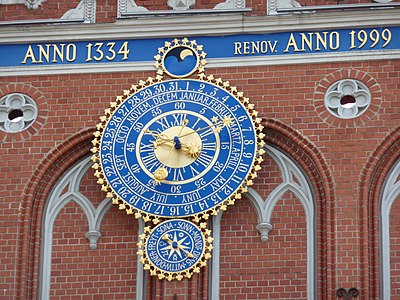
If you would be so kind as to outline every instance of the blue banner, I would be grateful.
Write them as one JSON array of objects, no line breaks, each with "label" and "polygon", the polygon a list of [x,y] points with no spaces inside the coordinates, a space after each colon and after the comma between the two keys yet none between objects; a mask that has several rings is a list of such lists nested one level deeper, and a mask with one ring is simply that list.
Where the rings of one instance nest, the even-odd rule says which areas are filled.
[{"label": "blue banner", "polygon": [[[376,28],[328,30],[318,31],[302,31],[261,34],[245,34],[226,36],[189,37],[190,40],[196,40],[198,45],[203,45],[208,58],[227,58],[261,56],[272,56],[298,54],[350,52],[386,50],[400,50],[400,27],[378,27]],[[142,39],[108,40],[69,42],[56,42],[21,44],[0,44],[0,67],[51,65],[80,64],[93,65],[97,63],[113,63],[154,61],[154,57],[158,52],[158,48],[163,46],[165,42],[171,40],[166,37],[161,39]]]}]

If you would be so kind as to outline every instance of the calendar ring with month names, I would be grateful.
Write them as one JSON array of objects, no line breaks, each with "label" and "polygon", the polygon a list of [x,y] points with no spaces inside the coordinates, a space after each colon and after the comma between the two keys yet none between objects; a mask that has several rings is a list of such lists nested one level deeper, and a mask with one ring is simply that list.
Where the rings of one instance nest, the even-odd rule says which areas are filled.
[{"label": "calendar ring with month names", "polygon": [[254,181],[261,164],[264,144],[261,121],[253,107],[243,95],[228,84],[213,78],[206,80],[179,79],[148,84],[127,96],[124,100],[107,111],[107,115],[98,126],[94,160],[98,159],[100,163],[95,163],[96,175],[103,188],[119,207],[139,217],[152,218],[176,218],[193,216],[197,219],[216,213],[239,198]]}]

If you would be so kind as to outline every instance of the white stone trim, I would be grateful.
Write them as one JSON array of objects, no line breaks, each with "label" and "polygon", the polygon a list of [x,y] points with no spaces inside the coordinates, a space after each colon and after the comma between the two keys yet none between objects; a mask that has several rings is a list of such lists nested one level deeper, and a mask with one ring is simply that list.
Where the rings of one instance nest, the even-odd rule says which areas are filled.
[{"label": "white stone trim", "polygon": [[217,215],[212,217],[212,235],[214,239],[213,243],[213,247],[212,256],[210,264],[210,269],[209,274],[210,272],[209,285],[209,292],[210,300],[219,300],[220,282],[220,251],[221,229],[221,219],[224,211],[220,211]]},{"label": "white stone trim", "polygon": [[[11,93],[13,94],[8,94],[0,98],[0,131],[11,133],[15,133],[24,131],[32,125],[35,121],[38,115],[38,110],[37,105],[34,99],[27,95],[22,93]],[[18,114],[13,116],[13,113],[17,113]]]},{"label": "white stone trim", "polygon": [[148,11],[148,9],[142,6],[138,6],[135,2],[134,0],[118,0],[117,6],[118,4],[117,11],[117,18],[122,18],[123,16],[123,14],[130,14],[141,12]]},{"label": "white stone trim", "polygon": [[[141,256],[137,254],[137,264],[136,285],[136,300],[141,300],[146,299],[146,290],[147,272],[144,272],[144,267],[142,263],[140,261]],[[142,218],[138,219],[138,237],[145,232],[144,231],[145,224]],[[142,239],[138,238],[138,242]]]},{"label": "white stone trim", "polygon": [[196,1],[194,0],[167,0],[167,5],[173,9],[174,10],[188,10],[195,5]]},{"label": "white stone trim", "polygon": [[[136,18],[119,20],[115,23],[88,25],[82,24],[65,26],[49,25],[44,32],[42,27],[32,26],[25,30],[9,27],[2,28],[0,32],[0,43],[36,43],[52,41],[56,42],[63,41],[98,40],[100,35],[102,40],[112,39],[143,38],[170,38],[174,36],[194,36],[217,35],[252,33],[272,33],[288,31],[315,30],[323,30],[347,28],[371,27],[379,25],[379,27],[400,25],[400,19],[396,10],[367,10],[362,12],[356,11],[349,11],[338,16],[337,13],[327,13],[312,15],[279,15],[271,17],[247,17],[240,14],[222,14],[208,15],[174,16],[151,18]],[[352,52],[355,57],[359,52]]]},{"label": "white stone trim", "polygon": [[0,0],[0,5],[5,5],[20,4],[25,4],[25,1],[27,0]]},{"label": "white stone trim", "polygon": [[[110,199],[105,199],[95,208],[89,199],[79,192],[79,189],[82,178],[91,167],[92,163],[90,156],[78,163],[67,172],[56,185],[50,195],[44,211],[42,227],[41,258],[39,293],[39,299],[44,300],[48,300],[50,293],[51,272],[52,252],[52,245],[53,225],[59,213],[63,207],[72,201],[76,202],[83,209],[88,221],[88,230],[85,235],[88,239],[90,243],[88,247],[92,249],[96,249],[98,239],[101,235],[100,227],[105,214],[107,213],[112,205]],[[144,282],[143,277],[143,270],[138,261],[137,278],[138,282]],[[137,295],[143,295],[143,285],[138,284],[136,288]],[[143,231],[143,222],[139,222],[139,233]],[[67,188],[66,192],[63,191]]]},{"label": "white stone trim", "polygon": [[[331,84],[325,92],[324,101],[325,106],[328,112],[334,116],[341,119],[352,119],[357,117],[361,115],[366,112],[371,103],[371,93],[369,89],[365,84],[358,80],[350,78],[345,78]],[[349,106],[346,104],[342,104],[342,99],[347,96],[353,97],[354,102]]]},{"label": "white stone trim", "polygon": [[278,9],[282,8],[286,8],[303,7],[295,0],[267,0],[267,14],[270,15],[274,15],[278,13]]},{"label": "white stone trim", "polygon": [[81,2],[79,3],[75,9],[71,9],[64,14],[60,19],[60,20],[69,19],[83,19],[85,23],[95,23],[96,21],[96,0],[81,0]]},{"label": "white stone trim", "polygon": [[214,9],[241,9],[246,7],[246,3],[245,0],[227,0],[225,1],[220,3],[215,6]]},{"label": "white stone trim", "polygon": [[[258,224],[256,229],[260,231],[261,238],[265,243],[268,239],[268,232],[272,229],[271,216],[274,208],[276,204],[288,190],[295,194],[304,207],[306,220],[307,244],[307,299],[310,300],[317,298],[316,275],[316,255],[315,233],[316,229],[315,220],[315,213],[314,196],[312,192],[308,181],[298,166],[285,154],[279,150],[270,146],[266,146],[266,152],[277,164],[281,172],[282,178],[282,183],[274,189],[274,191],[269,195],[265,201],[261,197],[254,189],[250,188],[246,195],[253,205],[256,211],[258,218]],[[213,222],[212,233],[214,237],[210,276],[209,284],[210,284],[209,292],[211,300],[219,300],[219,294],[220,270],[219,266],[220,258],[220,224],[222,216],[222,211],[218,215],[213,217]],[[267,232],[265,237],[265,234],[263,238],[263,232]]]},{"label": "white stone trim", "polygon": [[46,0],[0,0],[0,5],[8,5],[21,4],[25,4],[26,7],[31,10],[35,10],[39,8],[39,6],[43,4],[43,2],[46,2]]},{"label": "white stone trim", "polygon": [[391,208],[393,204],[396,199],[400,194],[400,180],[398,180],[400,173],[400,159],[390,173],[384,186],[381,202],[380,209],[380,214],[381,250],[381,287],[382,285],[381,294],[381,298],[384,300],[390,300],[391,296],[391,278],[390,255],[390,214]]}]

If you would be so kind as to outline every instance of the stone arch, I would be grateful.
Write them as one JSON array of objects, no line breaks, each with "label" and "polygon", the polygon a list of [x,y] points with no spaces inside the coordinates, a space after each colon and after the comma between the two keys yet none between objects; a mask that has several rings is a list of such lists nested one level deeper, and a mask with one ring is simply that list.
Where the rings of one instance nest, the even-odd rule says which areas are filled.
[{"label": "stone arch", "polygon": [[358,206],[360,210],[361,245],[360,249],[361,265],[361,289],[367,293],[365,298],[380,298],[382,293],[377,286],[379,285],[381,272],[380,267],[380,242],[379,213],[385,182],[394,166],[400,158],[400,126],[387,135],[371,154],[369,159],[364,166],[361,173],[359,181]]},{"label": "stone arch", "polygon": [[317,279],[317,298],[328,298],[336,294],[335,277],[335,245],[334,240],[335,236],[334,227],[335,222],[334,213],[335,209],[334,180],[327,162],[321,151],[310,141],[293,128],[275,119],[267,119],[264,130],[266,143],[280,150],[293,160],[293,162],[303,170],[307,179],[315,200],[316,234],[317,267],[315,275]]},{"label": "stone arch", "polygon": [[17,294],[18,299],[36,299],[38,296],[38,287],[40,260],[40,241],[44,207],[47,199],[53,187],[63,173],[70,168],[73,164],[87,156],[90,152],[93,129],[89,128],[80,131],[67,139],[52,149],[42,160],[38,165],[28,181],[24,189],[20,210],[19,242],[17,252],[18,257],[17,282],[18,289]]},{"label": "stone arch", "polygon": [[[276,203],[285,192],[289,191],[295,194],[304,207],[307,224],[307,235],[312,237],[308,242],[307,248],[308,266],[307,285],[310,292],[308,298],[326,298],[335,293],[334,270],[327,268],[327,257],[333,259],[334,245],[331,240],[334,232],[326,230],[334,223],[333,212],[334,208],[333,179],[328,166],[319,149],[293,129],[277,120],[268,120],[265,127],[267,147],[266,148],[268,155],[274,159],[282,173],[282,182],[268,197],[266,201],[253,189],[249,189],[247,197],[253,205],[258,217],[258,224],[257,228],[260,232],[263,241],[268,241],[268,233],[274,225],[270,223],[270,217]],[[222,212],[213,217],[214,253],[211,269],[210,291],[211,299],[218,299],[219,281],[219,265],[220,227]],[[317,275],[319,279],[317,284],[318,296],[314,294],[316,285],[314,282]],[[316,267],[317,257],[319,257],[318,271]],[[314,232],[320,227],[317,234]],[[302,174],[301,169],[307,174]],[[318,239],[318,248],[316,245]]]},{"label": "stone arch", "polygon": [[90,167],[92,163],[89,156],[78,163],[67,172],[57,184],[53,190],[45,206],[44,218],[42,228],[41,257],[41,271],[39,293],[39,299],[49,299],[51,272],[52,248],[53,239],[52,236],[54,223],[61,210],[70,202],[75,202],[83,211],[88,222],[88,230],[85,236],[89,241],[91,249],[97,249],[97,241],[101,236],[100,227],[102,219],[113,203],[108,199],[104,199],[96,209],[89,199],[79,192],[80,183],[83,176]]},{"label": "stone arch", "polygon": [[[88,222],[88,230],[84,236],[89,240],[89,245],[91,249],[97,249],[97,241],[101,236],[101,224],[104,217],[112,205],[112,201],[107,198],[103,199],[97,207],[86,196],[80,192],[82,178],[87,172],[91,168],[92,162],[89,156],[78,162],[64,174],[53,189],[46,203],[44,213],[41,233],[42,237],[41,244],[41,264],[40,262],[41,271],[39,283],[39,299],[50,299],[50,290],[51,280],[53,233],[54,224],[61,210],[71,202],[75,202],[82,210]],[[143,282],[143,269],[139,260],[137,265],[138,269],[136,276],[138,282]],[[143,299],[143,284],[136,285],[137,299]],[[143,233],[144,223],[141,218],[139,221],[139,234]],[[132,218],[135,222],[137,219]]]},{"label": "stone arch", "polygon": [[[92,129],[85,129],[72,136],[54,148],[39,164],[24,189],[24,197],[21,204],[20,239],[18,250],[18,295],[20,299],[38,298],[38,279],[40,260],[40,238],[43,214],[45,202],[58,178],[76,162],[82,159],[90,153],[92,134]],[[316,146],[292,128],[274,119],[269,119],[265,125],[266,140],[268,144],[280,149],[293,159],[304,171],[310,182],[317,204],[316,211],[318,228],[319,226],[317,253],[320,263],[317,271],[318,279],[318,298],[334,293],[334,269],[328,268],[326,262],[329,256],[330,263],[334,266],[334,247],[332,242],[334,233],[332,230],[334,221],[333,215],[334,207],[333,180],[326,162],[322,154]]]},{"label": "stone arch", "polygon": [[380,212],[379,216],[380,220],[380,224],[381,250],[380,254],[381,258],[380,260],[381,268],[381,287],[382,285],[381,299],[390,299],[392,289],[391,286],[391,265],[390,248],[391,250],[390,239],[391,235],[390,220],[391,210],[396,198],[400,196],[400,182],[399,178],[400,174],[400,159],[391,171],[385,183],[379,207]]}]

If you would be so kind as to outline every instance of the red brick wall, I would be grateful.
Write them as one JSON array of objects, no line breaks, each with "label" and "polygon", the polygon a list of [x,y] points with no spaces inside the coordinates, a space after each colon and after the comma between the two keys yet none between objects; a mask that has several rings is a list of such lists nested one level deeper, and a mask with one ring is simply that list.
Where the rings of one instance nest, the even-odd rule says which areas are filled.
[{"label": "red brick wall", "polygon": [[117,208],[113,207],[103,220],[101,230],[102,236],[98,242],[98,248],[94,250],[89,249],[89,241],[84,237],[88,229],[87,219],[82,210],[76,203],[72,202],[62,209],[54,225],[53,249],[50,298],[59,297],[63,299],[91,299],[95,295],[110,299],[134,299],[136,290],[136,270],[137,262],[136,258],[137,226],[137,221],[119,212]]},{"label": "red brick wall", "polygon": [[148,278],[147,282],[146,291],[146,299],[149,300],[176,299],[174,298],[175,296],[177,300],[181,299],[204,300],[209,299],[208,294],[208,286],[207,284],[208,280],[207,276],[208,276],[209,267],[207,266],[203,268],[200,274],[194,274],[191,279],[184,278],[182,281],[173,281],[169,282],[166,280],[160,281],[154,277]]},{"label": "red brick wall", "polygon": [[303,207],[291,193],[287,193],[277,204],[271,219],[274,227],[271,232],[269,241],[265,243],[262,242],[259,234],[255,229],[258,217],[251,203],[246,199],[237,202],[234,207],[230,208],[228,213],[224,214],[221,223],[220,281],[220,292],[221,300],[229,300],[233,295],[237,299],[306,299],[307,269],[307,249],[306,225]]},{"label": "red brick wall", "polygon": [[[370,199],[359,194],[359,188],[371,179],[361,177],[364,168],[374,152],[390,133],[398,129],[400,112],[400,60],[383,61],[315,64],[208,69],[207,73],[219,76],[237,86],[256,104],[261,116],[268,119],[269,126],[267,140],[281,147],[304,168],[308,165],[307,174],[317,195],[317,276],[320,298],[333,297],[336,287],[364,286],[363,295],[368,295],[367,279],[360,278],[360,272],[379,279],[379,268],[373,268],[370,275],[366,258],[370,253],[363,251],[369,240],[360,245],[360,230],[377,211],[363,211]],[[110,101],[133,83],[153,75],[153,72],[125,73],[3,77],[0,84],[0,96],[23,90],[35,98],[37,92],[45,99],[44,109],[46,117],[41,120],[43,124],[29,134],[13,135],[0,134],[0,174],[7,174],[0,177],[0,240],[7,242],[0,245],[0,297],[13,299],[22,288],[30,295],[36,295],[39,275],[40,239],[40,229],[43,207],[52,187],[65,170],[84,155],[90,153],[90,132]],[[346,127],[344,121],[326,122],[318,108],[322,97],[315,89],[322,82],[334,82],[350,75],[357,76],[383,98],[378,104],[373,100],[375,114],[370,115],[361,122]],[[280,235],[272,236],[267,244],[261,242],[255,227],[256,221],[254,210],[245,200],[228,210],[224,219],[224,228],[231,228],[229,216],[237,214],[247,214],[243,226],[243,231],[223,231],[225,235],[233,234],[249,256],[240,253],[237,257],[221,257],[238,261],[255,257],[257,252],[285,255],[281,250],[289,248],[295,241],[279,240]],[[125,236],[133,238],[117,242],[131,246],[123,249],[126,256],[123,260],[135,267],[135,227],[128,229],[130,218],[114,208],[105,218],[110,223],[99,242],[99,250],[85,250],[85,240],[75,240],[70,246],[81,255],[103,255],[113,260],[109,246],[114,244],[113,240]],[[262,177],[255,188],[264,199],[277,183],[278,172],[271,162],[265,162]],[[294,216],[285,216],[286,211],[276,210],[274,218],[279,232],[286,230],[278,226]],[[263,282],[267,286],[282,286],[265,274],[257,278],[257,282]],[[123,277],[122,281],[131,288],[128,293],[134,293],[134,277]],[[304,239],[304,221],[299,221],[293,229]],[[94,193],[96,184],[85,179],[85,193]],[[70,205],[57,222],[66,222],[74,219],[68,212]],[[285,198],[291,207],[302,216],[298,202]],[[312,167],[331,174],[332,178],[322,176],[312,172]],[[299,287],[304,286],[304,276],[290,280],[289,287],[299,280]],[[297,298],[298,291],[286,291],[284,298]],[[328,200],[324,190],[320,188],[325,185],[333,186]],[[118,268],[115,263],[106,270],[108,276]],[[311,152],[318,149],[312,157],[305,156],[299,149]],[[283,123],[287,128],[288,136],[284,137],[280,131],[283,127]],[[74,233],[84,234],[84,229],[74,226]],[[73,259],[61,263],[65,267],[74,263]],[[125,269],[120,269],[117,277],[122,278]],[[278,247],[272,251],[270,243],[277,243]],[[298,263],[304,263],[302,249]],[[391,166],[382,169],[386,175]],[[398,156],[400,151],[393,151],[392,156]],[[79,148],[75,143],[76,139],[80,140]],[[374,286],[378,285],[380,280],[374,280]],[[83,266],[82,271],[87,270],[90,266]],[[224,285],[228,275],[224,273]],[[208,290],[203,284],[200,290]],[[77,217],[82,218],[82,213],[78,212]],[[379,267],[379,259],[374,262]],[[123,276],[133,276],[129,273]]]}]

